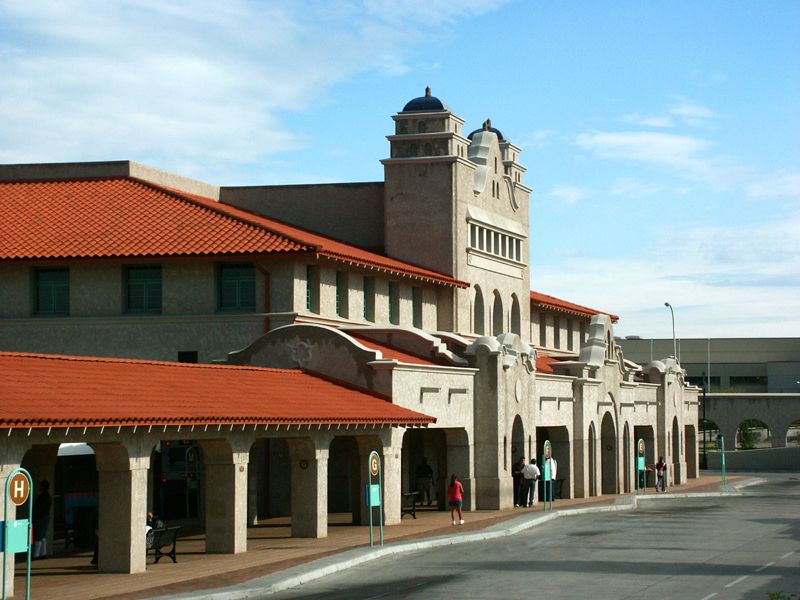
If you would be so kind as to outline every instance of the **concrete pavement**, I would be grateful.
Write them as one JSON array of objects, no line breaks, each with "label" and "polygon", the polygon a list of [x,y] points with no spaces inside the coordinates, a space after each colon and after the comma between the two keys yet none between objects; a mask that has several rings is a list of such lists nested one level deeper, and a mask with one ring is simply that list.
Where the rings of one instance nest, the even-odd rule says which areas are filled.
[{"label": "concrete pavement", "polygon": [[[634,507],[636,502],[631,495],[556,501],[553,514],[543,515],[541,502],[534,511],[520,508],[501,511],[478,511],[465,513],[465,526],[450,526],[449,512],[418,510],[416,520],[405,515],[401,524],[385,528],[386,546],[370,549],[368,528],[348,525],[349,515],[332,515],[328,537],[320,539],[291,538],[289,519],[269,519],[248,530],[248,553],[235,555],[205,554],[203,535],[179,539],[177,565],[164,558],[156,566],[149,557],[146,573],[134,575],[97,573],[89,564],[90,553],[77,553],[34,562],[32,572],[32,597],[83,600],[101,599],[134,600],[148,598],[212,598],[219,599],[250,598],[293,586],[391,553],[408,552],[420,548],[506,536],[559,516],[592,510],[626,510]],[[721,493],[719,476],[705,474],[701,479],[673,488],[667,496],[675,498],[684,493]],[[24,589],[23,569],[17,566],[17,589]],[[646,502],[655,497],[652,489],[639,498]],[[741,485],[743,479],[729,478],[729,482]]]}]

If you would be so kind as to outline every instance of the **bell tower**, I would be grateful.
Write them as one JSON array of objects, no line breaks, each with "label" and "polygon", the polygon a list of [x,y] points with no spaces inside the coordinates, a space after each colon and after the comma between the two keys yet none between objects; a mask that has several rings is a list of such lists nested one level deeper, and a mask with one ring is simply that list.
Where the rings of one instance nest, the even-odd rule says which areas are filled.
[{"label": "bell tower", "polygon": [[392,117],[395,123],[395,134],[386,137],[390,143],[390,158],[382,160],[385,171],[384,222],[386,253],[393,257],[447,274],[455,276],[456,264],[454,237],[454,222],[459,180],[471,180],[475,166],[467,159],[469,140],[462,135],[464,120],[453,113],[449,107],[433,95],[429,86],[424,95],[408,102],[401,111]]}]

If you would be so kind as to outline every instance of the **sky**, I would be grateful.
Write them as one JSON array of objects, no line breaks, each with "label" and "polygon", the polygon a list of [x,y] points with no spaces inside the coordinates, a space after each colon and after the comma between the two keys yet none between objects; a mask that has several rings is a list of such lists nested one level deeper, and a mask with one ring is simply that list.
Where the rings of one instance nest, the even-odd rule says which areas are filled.
[{"label": "sky", "polygon": [[533,289],[621,316],[615,334],[670,338],[673,330],[667,302],[674,306],[676,337],[800,337],[800,2],[789,0],[572,1],[516,0],[187,1],[0,1],[0,163],[129,159],[220,185],[380,181],[392,116],[427,86],[474,130],[487,118],[523,151],[520,161],[528,168],[524,181],[531,189],[531,277]]}]

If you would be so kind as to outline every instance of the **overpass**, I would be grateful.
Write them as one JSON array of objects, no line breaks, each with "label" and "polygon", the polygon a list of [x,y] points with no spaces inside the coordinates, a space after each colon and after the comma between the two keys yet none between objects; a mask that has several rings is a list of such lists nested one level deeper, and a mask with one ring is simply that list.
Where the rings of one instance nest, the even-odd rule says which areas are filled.
[{"label": "overpass", "polygon": [[766,424],[769,430],[773,448],[787,446],[787,434],[791,424],[800,421],[800,393],[706,393],[704,410],[700,411],[700,418],[715,422],[718,426],[720,434],[724,436],[726,441],[726,450],[734,450],[737,430],[740,424],[747,419],[756,419]]}]

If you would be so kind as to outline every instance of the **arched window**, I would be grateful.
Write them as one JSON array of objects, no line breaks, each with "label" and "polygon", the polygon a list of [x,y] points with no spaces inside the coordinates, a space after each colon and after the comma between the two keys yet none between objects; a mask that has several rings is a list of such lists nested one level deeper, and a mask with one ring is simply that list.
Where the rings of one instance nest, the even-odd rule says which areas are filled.
[{"label": "arched window", "polygon": [[511,319],[510,328],[511,332],[521,336],[521,324],[520,307],[518,299],[516,294],[512,294],[511,315]]},{"label": "arched window", "polygon": [[496,336],[502,334],[504,330],[504,317],[502,300],[499,292],[495,289],[494,293],[494,297],[492,321],[492,335]]},{"label": "arched window", "polygon": [[480,287],[476,285],[475,288],[474,315],[474,333],[481,335],[485,335],[485,311],[483,295]]},{"label": "arched window", "polygon": [[426,124],[424,121],[420,121],[418,124],[418,133],[426,133]]}]

